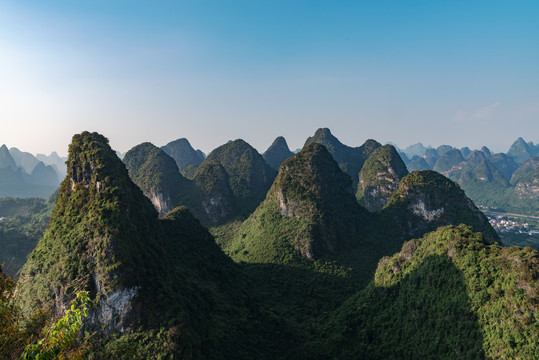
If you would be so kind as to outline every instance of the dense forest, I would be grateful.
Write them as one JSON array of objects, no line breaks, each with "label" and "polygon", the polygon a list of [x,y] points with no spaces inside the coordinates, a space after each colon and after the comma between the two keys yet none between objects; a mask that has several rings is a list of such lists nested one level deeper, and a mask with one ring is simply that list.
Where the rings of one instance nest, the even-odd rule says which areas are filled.
[{"label": "dense forest", "polygon": [[[485,152],[463,155],[450,148],[437,159],[433,151],[421,158],[430,168],[414,170],[400,149],[371,140],[356,148],[343,145],[326,129],[319,129],[298,153],[292,153],[281,137],[262,155],[243,140],[230,141],[206,156],[182,139],[160,148],[147,142],[136,146],[119,159],[103,135],[87,132],[75,135],[70,146],[65,179],[50,199],[4,199],[0,201],[2,257],[15,259],[0,271],[0,358],[171,359],[297,359],[508,358],[539,359],[539,252],[531,247],[504,247],[497,233],[459,184],[466,179],[491,177],[508,188],[526,195],[534,185],[535,158],[513,151],[522,164],[511,173],[499,176]],[[459,182],[450,180],[459,173]]]}]

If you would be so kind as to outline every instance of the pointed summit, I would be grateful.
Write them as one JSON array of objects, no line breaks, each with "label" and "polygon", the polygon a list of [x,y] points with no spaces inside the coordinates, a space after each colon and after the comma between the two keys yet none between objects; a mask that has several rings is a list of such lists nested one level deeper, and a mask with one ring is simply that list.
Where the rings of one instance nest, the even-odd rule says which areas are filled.
[{"label": "pointed summit", "polygon": [[479,150],[484,153],[486,157],[490,157],[492,154],[491,150],[488,147],[484,146]]},{"label": "pointed summit", "polygon": [[[99,334],[95,338],[100,358],[132,358],[134,353],[126,355],[124,346],[104,346],[108,343],[128,343],[133,337],[152,339],[152,357],[177,357],[203,350],[211,340],[212,350],[226,358],[233,358],[236,351],[244,352],[252,341],[248,335],[240,338],[234,329],[245,328],[244,291],[235,281],[238,276],[237,267],[222,252],[206,229],[184,208],[176,208],[162,220],[158,220],[157,212],[151,203],[130,179],[126,168],[110,147],[106,138],[99,134],[86,132],[74,136],[69,149],[68,174],[61,186],[60,193],[46,231],[22,270],[19,294],[24,312],[28,314],[42,308],[55,314],[62,314],[77,290],[88,290],[92,304],[87,317],[83,318],[83,326]],[[154,336],[158,331],[168,335],[161,337]],[[141,344],[134,344],[133,352]]]},{"label": "pointed summit", "polygon": [[487,184],[490,186],[494,184],[504,187],[508,187],[509,183],[503,175],[489,160],[485,152],[486,151],[474,151],[470,153],[465,163],[462,164],[462,168],[449,175],[451,179],[458,182],[461,187],[467,192],[474,193],[472,189],[482,184]]},{"label": "pointed summit", "polygon": [[[91,289],[94,297],[101,299],[92,320],[105,324],[111,330],[125,331],[134,325],[129,314],[134,311],[133,300],[139,289],[137,281],[144,257],[142,249],[147,248],[153,232],[157,232],[157,213],[150,202],[130,180],[125,167],[110,147],[106,138],[99,134],[85,132],[74,136],[70,146],[67,164],[68,174],[62,183],[59,196],[45,234],[29,257],[23,271],[24,282],[20,288],[25,311],[30,311],[40,304],[48,310],[61,313],[71,297],[69,288],[76,284],[84,289]],[[118,308],[113,299],[123,297],[122,308]]]},{"label": "pointed summit", "polygon": [[529,145],[524,141],[522,137],[519,137],[511,146],[507,154],[513,157],[518,164],[522,164],[531,157],[533,156],[534,150],[530,149]]},{"label": "pointed summit", "polygon": [[36,157],[29,153],[20,151],[19,149],[13,147],[9,149],[10,154],[18,166],[23,168],[27,174],[31,174],[32,171],[39,161]]},{"label": "pointed summit", "polygon": [[192,147],[188,140],[184,138],[182,138],[171,142],[161,148],[165,153],[174,159],[179,169],[179,171],[183,171],[187,166],[192,165],[199,166],[202,162],[205,157]]},{"label": "pointed summit", "polygon": [[318,143],[324,145],[343,171],[350,175],[354,183],[356,183],[358,174],[365,161],[372,152],[382,145],[375,140],[369,139],[360,147],[350,147],[341,143],[330,131],[328,128],[320,128],[315,132],[314,136],[307,139],[304,146],[314,143]]},{"label": "pointed summit", "polygon": [[59,185],[60,181],[56,172],[51,165],[45,165],[43,162],[39,161],[32,171],[28,180],[29,183],[33,184],[51,186],[55,186],[55,187]]},{"label": "pointed summit", "polygon": [[17,166],[6,145],[2,145],[0,148],[0,168],[8,168],[14,171],[18,170],[17,169]]},{"label": "pointed summit", "polygon": [[[272,262],[296,262],[301,257],[316,259],[326,254],[347,248],[356,242],[364,212],[357,203],[351,191],[352,182],[349,176],[342,172],[325,147],[316,142],[303,148],[301,152],[286,161],[281,165],[279,173],[265,200],[241,227],[231,249],[237,260]],[[279,224],[276,228],[272,223]]]},{"label": "pointed summit", "polygon": [[369,157],[365,162],[359,174],[359,182],[356,196],[360,204],[370,211],[375,212],[381,210],[385,205],[393,193],[398,187],[401,179],[408,174],[407,168],[395,148],[391,145],[385,145],[373,151]]},{"label": "pointed summit", "polygon": [[277,170],[282,163],[284,161],[294,155],[290,150],[283,136],[278,136],[272,144],[266,151],[263,155],[264,160],[273,168]]}]

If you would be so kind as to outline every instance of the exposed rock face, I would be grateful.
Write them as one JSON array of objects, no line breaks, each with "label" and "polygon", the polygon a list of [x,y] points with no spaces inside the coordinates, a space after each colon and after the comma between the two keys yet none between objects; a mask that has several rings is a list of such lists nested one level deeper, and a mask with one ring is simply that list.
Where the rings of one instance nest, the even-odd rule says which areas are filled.
[{"label": "exposed rock face", "polygon": [[285,139],[281,135],[274,140],[272,144],[266,151],[263,155],[264,160],[274,169],[278,170],[281,163],[295,154],[290,151]]},{"label": "exposed rock face", "polygon": [[401,180],[399,188],[390,199],[387,205],[382,211],[382,215],[395,224],[395,231],[403,240],[420,237],[426,232],[434,230],[440,226],[465,224],[470,226],[476,231],[482,232],[488,241],[499,241],[498,237],[483,214],[464,193],[457,184],[438,173],[434,171],[425,170],[412,172]]},{"label": "exposed rock face", "polygon": [[215,225],[225,222],[235,217],[248,217],[264,199],[276,175],[276,171],[270,167],[259,153],[245,141],[239,139],[223,145],[211,152],[197,170],[194,180],[202,194],[204,207],[207,219],[201,218],[206,224]]},{"label": "exposed rock face", "polygon": [[515,192],[519,198],[534,198],[539,197],[539,178],[534,178],[536,179],[531,179],[530,181],[517,183],[515,187]]},{"label": "exposed rock face", "polygon": [[385,205],[393,193],[398,187],[401,179],[408,174],[406,167],[396,150],[392,145],[386,145],[374,150],[364,164],[359,174],[358,190],[356,196],[360,204],[370,211],[375,212],[381,210]]},{"label": "exposed rock face", "polygon": [[195,150],[191,145],[187,139],[183,138],[171,142],[161,148],[165,153],[174,159],[180,171],[183,171],[187,166],[192,165],[198,166],[203,162],[204,158],[203,153],[199,150]]},{"label": "exposed rock face", "polygon": [[[37,304],[56,313],[61,313],[74,295],[72,291],[82,289],[90,290],[91,298],[100,298],[99,304],[91,312],[84,325],[104,329],[105,333],[130,331],[134,329],[135,309],[132,305],[138,288],[141,274],[136,262],[146,256],[147,242],[159,232],[157,226],[157,214],[150,202],[129,179],[126,168],[111,149],[106,138],[96,133],[86,132],[75,136],[69,150],[68,174],[61,186],[60,194],[46,232],[30,256],[22,272],[21,295],[23,310],[30,312],[37,308]],[[136,253],[130,253],[128,249],[136,249]]]},{"label": "exposed rock face", "polygon": [[420,194],[415,201],[409,204],[408,208],[413,214],[422,218],[426,221],[431,222],[439,219],[443,215],[445,211],[444,207],[437,208],[430,203],[430,198],[429,198],[423,194]]},{"label": "exposed rock face", "polygon": [[218,224],[228,219],[235,212],[236,202],[234,195],[230,187],[228,174],[224,168],[219,162],[213,161],[206,161],[200,168],[194,180],[202,195],[201,199],[203,214],[201,217],[205,223],[212,224]]},{"label": "exposed rock face", "polygon": [[161,217],[170,211],[175,207],[181,205],[188,205],[183,194],[189,192],[195,192],[192,183],[181,175],[174,160],[161,149],[147,142],[136,146],[127,152],[124,157],[123,161],[128,169],[130,178],[140,187],[143,192],[151,201],[159,213]]},{"label": "exposed rock face", "polygon": [[[287,237],[298,233],[298,229],[305,229],[294,238],[289,240],[294,248],[307,258],[311,259],[318,258],[326,253],[346,248],[356,241],[359,233],[359,226],[363,220],[365,211],[359,206],[353,196],[350,177],[342,171],[324,146],[314,143],[303,148],[301,152],[286,161],[281,165],[279,173],[266,199],[249,219],[245,221],[246,226],[257,226],[258,222],[262,226],[262,216],[274,216],[275,212],[282,216],[294,219],[293,225],[283,225],[282,231]],[[290,224],[285,220],[282,224]],[[293,226],[289,230],[286,226]]]},{"label": "exposed rock face", "polygon": [[139,289],[135,287],[130,289],[122,288],[116,290],[110,294],[105,295],[101,298],[98,306],[91,318],[96,324],[106,325],[105,332],[110,334],[115,331],[122,333],[132,329],[132,320],[129,315],[133,312],[133,305],[134,299]]}]

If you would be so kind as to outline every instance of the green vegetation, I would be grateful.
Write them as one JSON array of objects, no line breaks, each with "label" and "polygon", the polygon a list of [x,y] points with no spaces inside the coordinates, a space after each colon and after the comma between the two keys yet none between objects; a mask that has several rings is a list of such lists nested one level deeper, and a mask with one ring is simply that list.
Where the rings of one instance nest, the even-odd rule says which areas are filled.
[{"label": "green vegetation", "polygon": [[327,354],[328,358],[368,357],[373,359],[424,358],[511,358],[534,359],[539,355],[537,345],[539,338],[538,304],[539,254],[530,248],[505,248],[495,244],[486,244],[481,235],[464,226],[449,226],[429,234],[422,239],[409,241],[403,245],[402,251],[391,257],[383,258],[379,263],[374,282],[349,300],[331,317],[325,329],[325,340],[320,347],[320,351]]},{"label": "green vegetation", "polygon": [[359,174],[359,182],[356,195],[358,202],[368,210],[372,212],[378,211],[384,207],[390,197],[397,188],[401,179],[408,174],[406,166],[397,152],[395,148],[391,145],[385,145],[373,151],[369,157],[365,162]]},{"label": "green vegetation", "polygon": [[6,198],[0,199],[0,237],[0,262],[7,264],[4,268],[4,271],[14,276],[26,261],[27,256],[34,248],[44,232],[59,192],[55,192],[47,201],[37,198],[16,199],[12,198]]},{"label": "green vegetation", "polygon": [[273,169],[278,170],[280,165],[287,159],[295,155],[290,150],[285,140],[282,136],[278,136],[274,141],[270,147],[264,152],[263,157],[264,159]]},{"label": "green vegetation", "polygon": [[365,161],[374,150],[382,145],[371,139],[367,140],[361,147],[350,147],[341,143],[336,137],[332,135],[329,129],[325,128],[321,128],[316,131],[314,135],[306,140],[304,147],[313,143],[318,143],[325,146],[338,164],[342,171],[350,175],[355,185],[357,182],[357,177]]},{"label": "green vegetation", "polygon": [[188,206],[194,210],[197,214],[200,213],[199,209],[196,205],[199,198],[198,192],[192,181],[187,179],[182,176],[174,160],[161,149],[150,143],[142,143],[129,150],[125,155],[123,161],[128,169],[130,178],[140,187],[143,192],[152,202],[158,211],[160,216],[163,216],[177,206],[183,205]]},{"label": "green vegetation", "polygon": [[269,166],[258,152],[243,140],[235,140],[223,145],[212,151],[200,166],[194,179],[195,182],[203,194],[202,202],[208,221],[203,222],[212,225],[223,224],[235,218],[247,218],[264,199],[276,175],[276,171]]},{"label": "green vegetation", "polygon": [[38,360],[61,359],[83,359],[83,349],[79,342],[79,333],[83,321],[83,317],[88,317],[88,304],[89,300],[87,292],[83,291],[76,294],[76,298],[72,303],[69,309],[63,317],[51,326],[44,329],[44,337],[34,344],[27,345],[22,355],[22,359],[27,360],[34,359]]},{"label": "green vegetation", "polygon": [[445,172],[451,170],[455,166],[465,161],[462,155],[458,149],[452,149],[442,154],[435,164],[433,170],[440,172]]},{"label": "green vegetation", "polygon": [[518,164],[522,164],[526,161],[532,156],[536,155],[538,149],[531,143],[526,143],[520,136],[512,145],[508,151],[508,155],[512,157]]},{"label": "green vegetation", "polygon": [[407,168],[410,172],[415,171],[419,171],[431,169],[433,168],[427,163],[425,159],[416,155],[410,161],[407,165]]},{"label": "green vegetation", "polygon": [[[39,353],[72,354],[90,359],[155,358],[245,359],[454,358],[536,358],[539,338],[538,306],[539,254],[531,248],[503,248],[488,221],[454,182],[433,171],[414,172],[401,178],[406,169],[393,147],[369,143],[363,149],[371,155],[363,166],[362,175],[377,187],[385,184],[388,176],[400,183],[380,212],[370,213],[357,203],[350,179],[324,146],[315,142],[282,163],[277,176],[254,149],[240,140],[219,147],[197,169],[193,180],[178,178],[194,187],[206,222],[213,210],[216,240],[187,207],[176,207],[159,218],[154,206],[129,176],[145,187],[173,194],[178,185],[166,182],[170,175],[181,176],[173,159],[151,144],[141,144],[125,156],[130,173],[109,146],[107,139],[96,133],[75,134],[69,150],[68,174],[61,187],[47,228],[22,271],[16,293],[13,281],[1,273],[0,323],[9,345],[2,354],[26,351],[29,357]],[[88,291],[87,318],[76,308],[58,322],[79,291]],[[29,212],[35,204],[6,200],[10,214]],[[268,179],[275,180],[267,192]],[[61,344],[60,353],[53,344]],[[80,327],[84,334],[75,336]]]},{"label": "green vegetation", "polygon": [[187,167],[191,165],[198,166],[203,162],[204,158],[202,153],[193,149],[188,140],[184,138],[182,138],[171,142],[161,148],[166,154],[173,158],[176,163],[179,170],[182,171]]},{"label": "green vegetation", "polygon": [[395,224],[388,231],[391,237],[395,237],[405,240],[421,236],[425,233],[434,230],[440,226],[449,225],[467,224],[477,231],[482,232],[489,241],[497,242],[499,238],[483,214],[464,193],[457,184],[435,171],[426,170],[412,172],[401,180],[399,187],[394,193],[381,213],[383,223]]}]

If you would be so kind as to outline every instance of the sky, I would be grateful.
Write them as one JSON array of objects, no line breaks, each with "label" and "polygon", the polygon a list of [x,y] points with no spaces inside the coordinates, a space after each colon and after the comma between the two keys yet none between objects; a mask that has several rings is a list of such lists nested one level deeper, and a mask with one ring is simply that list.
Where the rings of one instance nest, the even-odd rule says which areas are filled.
[{"label": "sky", "polygon": [[66,156],[72,135],[86,130],[99,132],[109,138],[112,148],[124,152],[146,140],[160,146],[183,136],[206,153],[229,140],[243,138],[262,153],[277,136],[285,136],[291,149],[299,148],[319,127],[328,127],[345,145],[358,146],[370,138],[404,147],[418,142],[434,146],[448,144],[459,147],[479,148],[484,145],[504,153],[518,136],[535,143],[539,142],[539,1],[470,1],[427,1],[205,0],[164,1],[66,0],[0,0],[0,143],[36,154],[54,151]]}]

